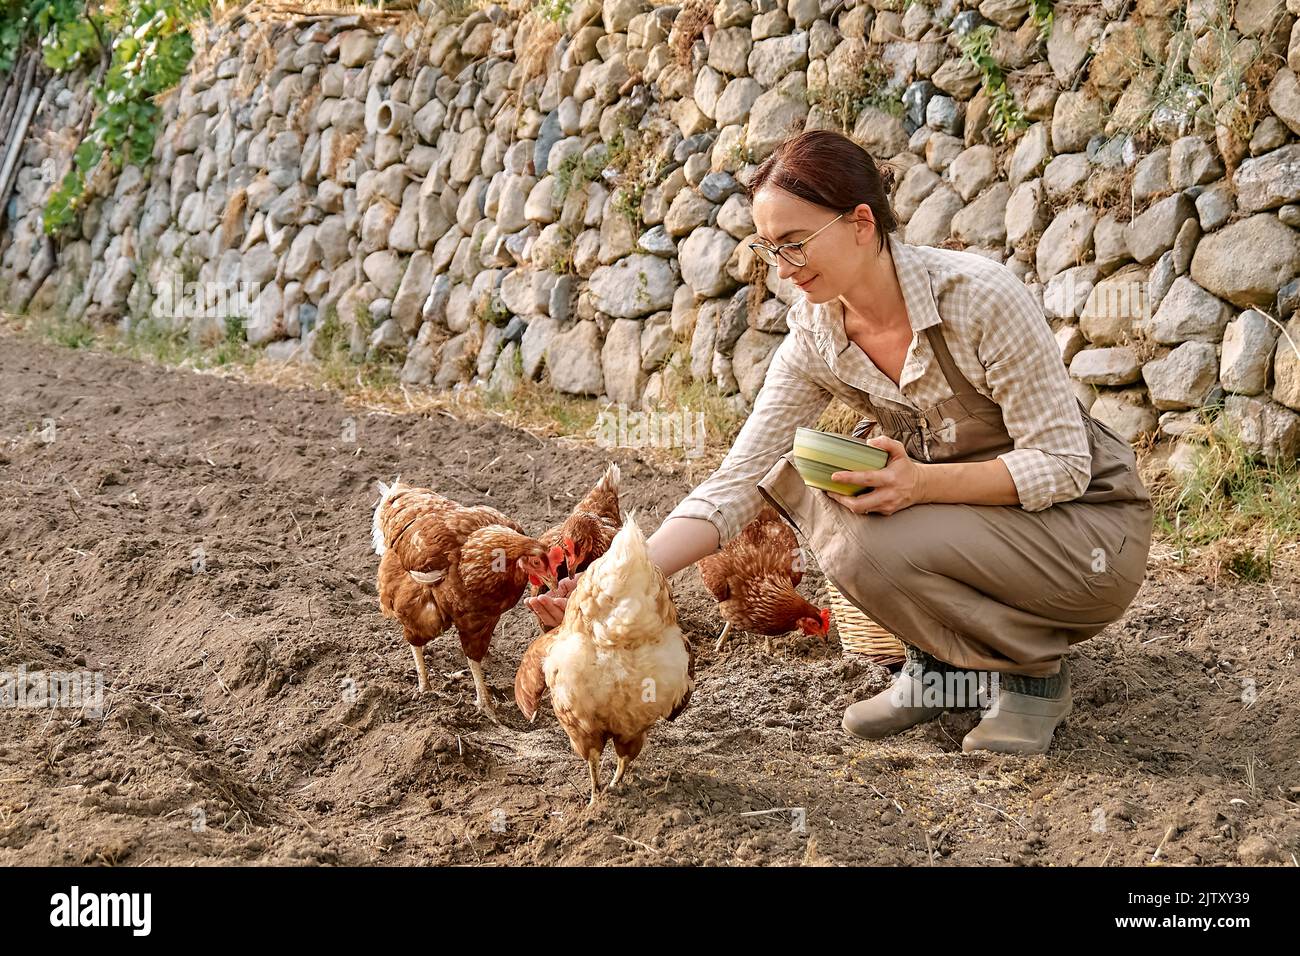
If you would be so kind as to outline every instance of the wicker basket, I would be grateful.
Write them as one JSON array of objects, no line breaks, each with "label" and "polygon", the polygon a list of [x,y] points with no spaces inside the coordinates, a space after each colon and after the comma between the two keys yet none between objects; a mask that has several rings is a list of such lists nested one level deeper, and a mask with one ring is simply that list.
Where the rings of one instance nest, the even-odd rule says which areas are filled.
[{"label": "wicker basket", "polygon": [[825,583],[831,609],[839,630],[843,652],[863,655],[885,666],[902,663],[905,659],[904,645],[897,637],[870,618],[848,600],[828,579]]}]

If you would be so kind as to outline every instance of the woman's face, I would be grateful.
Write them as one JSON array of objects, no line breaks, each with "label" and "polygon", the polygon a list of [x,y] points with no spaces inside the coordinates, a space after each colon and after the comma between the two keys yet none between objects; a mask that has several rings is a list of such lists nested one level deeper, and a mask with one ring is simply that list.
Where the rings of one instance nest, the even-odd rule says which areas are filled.
[{"label": "woman's face", "polygon": [[774,248],[783,243],[801,241],[831,223],[803,247],[807,265],[796,267],[781,256],[776,267],[780,277],[794,282],[813,304],[834,300],[861,279],[865,267],[879,255],[873,214],[867,204],[861,204],[833,223],[837,212],[801,199],[777,187],[766,187],[759,190],[752,201],[752,213],[759,240]]}]

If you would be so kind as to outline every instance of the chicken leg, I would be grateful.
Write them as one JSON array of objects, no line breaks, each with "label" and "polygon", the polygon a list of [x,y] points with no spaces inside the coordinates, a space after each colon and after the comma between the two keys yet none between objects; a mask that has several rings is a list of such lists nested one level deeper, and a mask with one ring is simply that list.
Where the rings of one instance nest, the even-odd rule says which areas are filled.
[{"label": "chicken leg", "polygon": [[495,710],[495,706],[484,676],[481,663],[470,658],[468,662],[474,680],[476,691],[476,705],[477,709],[495,723],[500,723]]},{"label": "chicken leg", "polygon": [[732,626],[731,622],[726,622],[723,630],[721,633],[715,646],[715,653],[720,652],[727,639],[730,630]]},{"label": "chicken leg", "polygon": [[599,772],[600,752],[594,749],[588,750],[588,763],[591,786],[591,797],[589,803],[589,807],[593,807],[596,805],[597,797],[600,787]]},{"label": "chicken leg", "polygon": [[422,645],[410,644],[417,671],[418,679],[418,688],[420,693],[427,693],[430,688],[426,666],[424,658],[424,649]]},{"label": "chicken leg", "polygon": [[631,758],[619,755],[617,759],[617,765],[615,773],[613,777],[608,785],[607,789],[612,790],[618,787],[623,778]]}]

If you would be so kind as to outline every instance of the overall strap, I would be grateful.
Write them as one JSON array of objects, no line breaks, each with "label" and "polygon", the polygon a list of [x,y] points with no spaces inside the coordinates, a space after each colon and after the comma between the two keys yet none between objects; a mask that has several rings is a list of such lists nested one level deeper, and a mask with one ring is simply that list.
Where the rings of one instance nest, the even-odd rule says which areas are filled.
[{"label": "overall strap", "polygon": [[941,329],[941,325],[933,325],[924,329],[936,359],[949,386],[955,395],[967,395],[987,401],[991,401],[976,389],[960,370],[956,364],[947,345]]}]

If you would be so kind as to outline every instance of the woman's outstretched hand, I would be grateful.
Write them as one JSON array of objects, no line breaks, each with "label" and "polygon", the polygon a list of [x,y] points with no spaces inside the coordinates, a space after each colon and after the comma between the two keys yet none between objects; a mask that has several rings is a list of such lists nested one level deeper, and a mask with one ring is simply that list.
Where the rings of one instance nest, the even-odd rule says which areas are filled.
[{"label": "woman's outstretched hand", "polygon": [[857,514],[878,513],[887,515],[924,501],[924,477],[922,465],[910,458],[903,444],[894,439],[884,436],[869,439],[868,443],[887,452],[890,457],[885,468],[869,471],[840,471],[831,475],[834,481],[868,486],[870,490],[853,497],[828,491],[828,495],[849,510]]},{"label": "woman's outstretched hand", "polygon": [[556,589],[527,599],[526,604],[533,612],[545,630],[558,626],[563,620],[568,597],[576,585],[576,577],[566,577],[558,582]]}]

